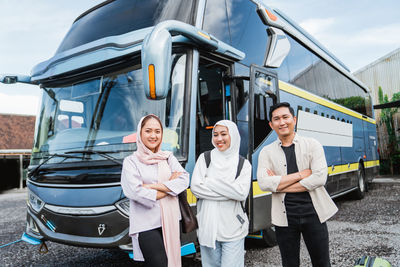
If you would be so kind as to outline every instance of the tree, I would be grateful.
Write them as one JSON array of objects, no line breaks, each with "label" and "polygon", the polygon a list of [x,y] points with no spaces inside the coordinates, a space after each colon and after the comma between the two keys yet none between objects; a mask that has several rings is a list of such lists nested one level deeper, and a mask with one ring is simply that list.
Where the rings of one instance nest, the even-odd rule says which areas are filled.
[{"label": "tree", "polygon": [[[387,130],[388,136],[388,143],[389,161],[391,174],[395,173],[394,172],[394,166],[400,163],[400,149],[399,151],[398,146],[400,139],[396,137],[394,124],[393,120],[393,116],[398,110],[398,108],[383,108],[380,114],[381,122],[385,124]],[[378,99],[380,104],[384,104],[390,102],[400,100],[400,92],[393,94],[392,98],[390,101],[386,93],[384,96],[381,86],[379,86],[378,95]]]}]

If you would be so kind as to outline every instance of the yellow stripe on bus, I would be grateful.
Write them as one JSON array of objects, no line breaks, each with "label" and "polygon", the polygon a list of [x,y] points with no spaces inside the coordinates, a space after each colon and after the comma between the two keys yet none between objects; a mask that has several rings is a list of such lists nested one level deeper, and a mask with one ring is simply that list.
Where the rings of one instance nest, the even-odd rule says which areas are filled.
[{"label": "yellow stripe on bus", "polygon": [[349,165],[348,164],[340,165],[335,165],[332,171],[332,166],[329,166],[328,169],[328,174],[330,175],[334,175],[347,172],[354,171],[358,170],[359,166],[359,163],[353,163]]},{"label": "yellow stripe on bus", "polygon": [[[350,163],[352,164],[335,165],[332,172],[332,166],[328,166],[328,174],[331,175],[335,175],[339,174],[358,170],[359,166],[359,163]],[[258,181],[254,181],[252,182],[253,190],[253,197],[261,195],[270,194],[272,193],[269,191],[263,191],[259,186]],[[197,203],[196,198],[193,194],[190,189],[187,189],[187,197],[189,204],[193,204]],[[364,163],[364,167],[367,168],[378,166],[379,166],[379,160],[375,160],[371,161],[365,161]]]},{"label": "yellow stripe on bus", "polygon": [[197,203],[197,199],[196,198],[193,194],[190,189],[187,189],[187,199],[189,204],[195,204]]},{"label": "yellow stripe on bus", "polygon": [[269,191],[265,191],[261,190],[261,188],[259,186],[258,181],[253,181],[252,185],[253,187],[253,196],[261,195],[263,194],[270,193]]},{"label": "yellow stripe on bus", "polygon": [[367,168],[378,166],[379,166],[380,163],[379,160],[374,160],[376,161],[365,161],[364,163],[364,167]]},{"label": "yellow stripe on bus", "polygon": [[315,95],[311,93],[295,87],[295,86],[289,84],[282,81],[279,81],[279,88],[282,90],[292,94],[314,102],[330,108],[349,115],[369,122],[375,124],[376,124],[376,120],[369,118],[364,118],[361,114],[341,106],[331,101],[325,99],[321,97]]}]

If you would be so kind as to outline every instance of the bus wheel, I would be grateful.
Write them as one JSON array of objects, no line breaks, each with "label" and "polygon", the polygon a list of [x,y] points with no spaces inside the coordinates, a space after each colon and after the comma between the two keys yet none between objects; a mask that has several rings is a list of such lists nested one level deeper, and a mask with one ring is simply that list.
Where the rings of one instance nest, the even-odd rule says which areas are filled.
[{"label": "bus wheel", "polygon": [[273,227],[269,227],[271,228],[265,229],[263,231],[263,239],[267,247],[272,247],[276,245],[277,243],[276,239],[275,228]]},{"label": "bus wheel", "polygon": [[358,182],[356,191],[354,193],[355,198],[358,199],[363,199],[364,196],[366,191],[366,184],[364,168],[362,167],[362,163],[360,163],[360,166],[357,172],[357,178]]}]

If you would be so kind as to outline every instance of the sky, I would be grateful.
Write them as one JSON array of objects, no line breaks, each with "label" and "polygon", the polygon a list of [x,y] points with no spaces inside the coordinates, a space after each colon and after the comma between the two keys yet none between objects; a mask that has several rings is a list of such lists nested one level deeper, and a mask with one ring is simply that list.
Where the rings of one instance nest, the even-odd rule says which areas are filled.
[{"label": "sky", "polygon": [[[299,1],[287,0],[264,0],[272,7],[278,8],[305,29],[354,72],[400,47],[400,0],[383,0],[378,2],[370,0],[303,0]],[[35,65],[52,57],[76,17],[103,0],[0,0],[0,74],[22,74],[29,75],[31,70]],[[37,115],[41,90],[36,86],[20,84],[10,85],[0,84],[0,113]]]}]

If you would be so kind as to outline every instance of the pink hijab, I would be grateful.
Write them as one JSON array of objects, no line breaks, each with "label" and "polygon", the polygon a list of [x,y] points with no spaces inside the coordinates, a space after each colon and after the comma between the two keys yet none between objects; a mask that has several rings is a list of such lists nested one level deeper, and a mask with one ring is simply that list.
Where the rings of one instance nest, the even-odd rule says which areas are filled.
[{"label": "pink hijab", "polygon": [[[168,261],[168,267],[181,267],[181,261],[180,232],[179,223],[180,213],[178,199],[179,198],[169,195],[159,200],[161,211],[161,216],[163,239]],[[145,164],[158,164],[158,182],[161,183],[168,181],[171,175],[171,170],[168,164],[167,159],[172,153],[168,151],[161,151],[161,142],[156,148],[155,153],[144,145],[141,139],[141,129],[142,121],[147,117],[156,115],[151,114],[142,118],[139,123],[137,129],[137,151],[134,152],[139,161]]]}]

